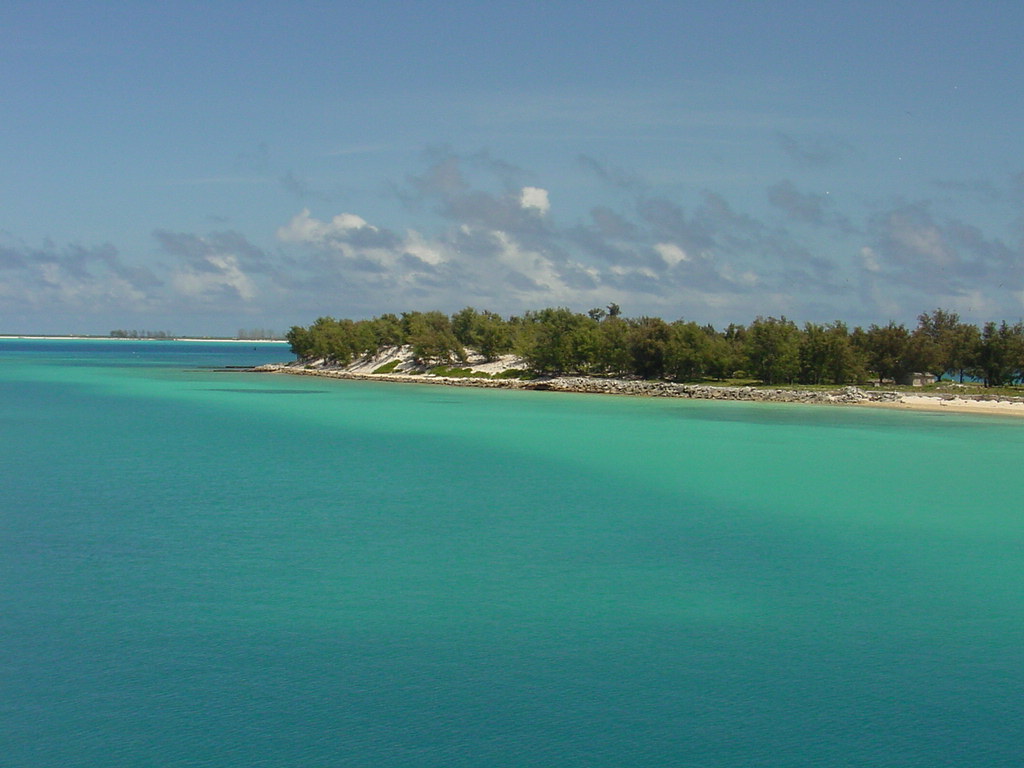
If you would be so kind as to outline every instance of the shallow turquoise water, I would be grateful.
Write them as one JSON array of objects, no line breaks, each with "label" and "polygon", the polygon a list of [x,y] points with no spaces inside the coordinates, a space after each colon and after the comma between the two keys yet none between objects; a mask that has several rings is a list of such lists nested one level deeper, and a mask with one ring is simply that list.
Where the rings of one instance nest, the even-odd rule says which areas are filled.
[{"label": "shallow turquoise water", "polygon": [[1019,765],[1024,704],[1024,520],[1020,508],[1024,423],[1006,419],[833,408],[629,399],[347,382],[212,371],[210,367],[286,358],[283,347],[178,343],[0,342],[0,721],[5,765],[20,766],[731,766]]}]

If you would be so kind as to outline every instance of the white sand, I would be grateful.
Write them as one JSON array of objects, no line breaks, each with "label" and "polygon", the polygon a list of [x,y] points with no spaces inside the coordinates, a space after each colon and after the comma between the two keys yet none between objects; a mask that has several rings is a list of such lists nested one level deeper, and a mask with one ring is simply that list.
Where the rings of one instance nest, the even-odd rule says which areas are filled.
[{"label": "white sand", "polygon": [[1007,400],[976,400],[965,398],[955,397],[951,399],[945,399],[941,397],[924,395],[902,395],[899,402],[866,402],[862,404],[869,407],[879,407],[910,410],[938,412],[948,412],[1024,416],[1024,402]]},{"label": "white sand", "polygon": [[[412,372],[420,373],[434,366],[417,366],[412,359],[411,347],[407,346],[399,347],[386,347],[375,355],[358,359],[345,368],[346,372],[357,374],[371,374],[380,367],[398,360],[398,364],[391,373],[399,374]],[[488,362],[480,354],[470,351],[467,363],[456,361],[447,366],[453,368],[466,368],[491,374],[497,374],[513,368],[525,368],[526,364],[522,359],[514,355],[505,355],[496,360]]]}]

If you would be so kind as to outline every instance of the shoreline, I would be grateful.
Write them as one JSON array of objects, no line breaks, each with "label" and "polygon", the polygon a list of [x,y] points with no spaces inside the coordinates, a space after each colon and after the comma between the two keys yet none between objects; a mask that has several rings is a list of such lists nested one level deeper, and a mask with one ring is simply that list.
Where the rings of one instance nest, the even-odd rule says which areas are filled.
[{"label": "shoreline", "polygon": [[1024,417],[1024,400],[1004,397],[997,399],[978,399],[965,397],[938,395],[920,395],[896,393],[900,399],[895,402],[885,402],[863,403],[867,406],[912,411],[991,415],[1018,417]]},{"label": "shoreline", "polygon": [[854,386],[838,387],[832,390],[802,390],[775,388],[736,387],[640,380],[610,379],[580,376],[542,377],[528,380],[473,377],[448,377],[429,374],[387,373],[376,374],[362,370],[308,366],[304,363],[258,365],[253,372],[311,376],[346,380],[523,390],[644,397],[669,397],[689,399],[769,403],[794,403],[812,405],[838,405],[883,408],[921,412],[981,414],[1024,417],[1024,398],[905,393],[889,390],[869,390]]},{"label": "shoreline", "polygon": [[34,335],[0,334],[0,340],[67,340],[129,342],[146,342],[150,341],[169,342],[190,342],[231,343],[288,344],[287,340],[279,339],[248,339],[197,337],[179,337],[157,338],[66,335]]}]

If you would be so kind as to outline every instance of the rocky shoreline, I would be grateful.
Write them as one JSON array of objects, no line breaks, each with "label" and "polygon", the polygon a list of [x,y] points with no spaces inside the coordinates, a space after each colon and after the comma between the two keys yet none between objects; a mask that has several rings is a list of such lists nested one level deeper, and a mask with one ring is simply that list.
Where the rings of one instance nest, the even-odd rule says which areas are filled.
[{"label": "rocky shoreline", "polygon": [[259,372],[279,373],[351,380],[442,385],[453,386],[648,397],[667,397],[709,400],[840,405],[869,405],[925,407],[934,400],[935,410],[955,410],[956,406],[985,404],[1024,407],[1024,398],[950,394],[907,394],[889,390],[846,386],[828,390],[801,390],[777,388],[734,387],[657,381],[571,376],[543,377],[532,379],[439,376],[428,373],[374,373],[301,362],[263,365],[252,370]]}]

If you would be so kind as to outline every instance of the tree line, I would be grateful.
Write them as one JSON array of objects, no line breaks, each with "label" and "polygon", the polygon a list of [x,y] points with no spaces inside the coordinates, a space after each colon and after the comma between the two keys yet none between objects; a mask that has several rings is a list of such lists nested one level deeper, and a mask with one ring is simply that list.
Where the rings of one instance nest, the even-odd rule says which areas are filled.
[{"label": "tree line", "polygon": [[280,337],[276,331],[264,328],[240,328],[237,333],[236,338],[239,340],[278,340]]},{"label": "tree line", "polygon": [[110,338],[141,339],[154,339],[167,340],[177,338],[172,334],[165,331],[156,331],[144,330],[140,331],[135,329],[130,330],[122,329],[116,329],[109,332]]},{"label": "tree line", "polygon": [[797,324],[784,317],[759,317],[747,326],[731,324],[723,329],[688,321],[667,322],[657,317],[624,318],[617,304],[580,313],[564,308],[549,308],[508,317],[468,307],[450,316],[438,311],[385,314],[366,320],[319,318],[309,327],[295,326],[285,335],[298,359],[323,359],[340,366],[388,347],[410,345],[414,359],[423,365],[467,362],[470,349],[492,360],[509,353],[519,354],[532,373],[602,375],[690,381],[752,378],[769,385],[798,383],[840,385],[866,382],[872,379],[902,381],[915,372],[959,378],[973,377],[989,387],[1024,382],[1024,323],[988,322],[979,327],[962,321],[957,313],[939,309],[920,315],[914,329],[897,323],[850,328],[843,322]]}]

